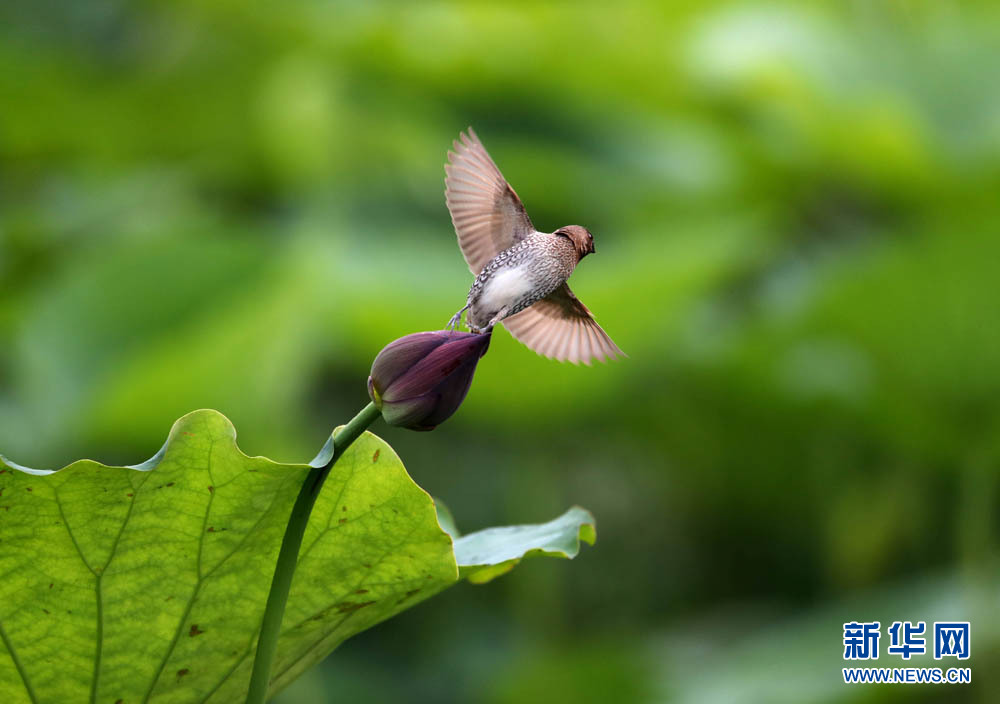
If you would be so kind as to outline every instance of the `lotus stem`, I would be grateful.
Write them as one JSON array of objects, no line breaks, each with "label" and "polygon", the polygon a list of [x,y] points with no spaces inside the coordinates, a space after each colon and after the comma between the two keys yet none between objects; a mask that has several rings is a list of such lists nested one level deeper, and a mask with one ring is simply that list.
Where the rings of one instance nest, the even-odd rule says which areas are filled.
[{"label": "lotus stem", "polygon": [[273,661],[276,656],[282,621],[306,527],[317,497],[333,466],[344,452],[380,415],[374,403],[369,403],[353,419],[332,434],[333,451],[330,459],[320,466],[314,466],[305,478],[289,518],[278,556],[264,613],[246,701],[249,704],[264,704],[267,698]]}]

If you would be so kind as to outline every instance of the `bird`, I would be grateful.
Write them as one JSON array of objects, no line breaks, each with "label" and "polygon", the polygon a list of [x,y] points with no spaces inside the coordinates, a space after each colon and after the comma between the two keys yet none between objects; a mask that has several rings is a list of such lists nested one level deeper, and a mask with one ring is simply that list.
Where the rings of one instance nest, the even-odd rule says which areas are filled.
[{"label": "bird", "polygon": [[461,324],[461,315],[467,311],[466,324],[472,333],[489,334],[498,323],[529,348],[546,358],[590,365],[593,360],[603,361],[626,356],[596,321],[589,309],[573,294],[566,281],[582,259],[595,251],[593,235],[581,225],[565,225],[548,234],[535,229],[520,199],[500,171],[471,127],[454,141],[445,166],[445,197],[462,254],[475,278],[467,296],[466,305],[451,318],[447,327],[453,330]]}]

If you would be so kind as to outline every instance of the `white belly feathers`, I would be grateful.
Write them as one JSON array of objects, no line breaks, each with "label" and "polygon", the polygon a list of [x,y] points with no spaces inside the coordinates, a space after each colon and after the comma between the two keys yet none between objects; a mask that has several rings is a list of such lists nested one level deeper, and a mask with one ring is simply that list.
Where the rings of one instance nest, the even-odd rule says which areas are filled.
[{"label": "white belly feathers", "polygon": [[523,265],[499,271],[489,280],[484,288],[478,307],[491,311],[499,311],[503,306],[511,304],[529,294],[533,288],[531,278],[527,267]]}]

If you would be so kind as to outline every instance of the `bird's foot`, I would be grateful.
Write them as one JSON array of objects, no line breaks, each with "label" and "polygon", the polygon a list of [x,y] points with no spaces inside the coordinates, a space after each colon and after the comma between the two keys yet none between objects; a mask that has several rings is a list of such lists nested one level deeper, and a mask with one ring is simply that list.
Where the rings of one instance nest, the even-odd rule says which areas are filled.
[{"label": "bird's foot", "polygon": [[[459,327],[463,313],[471,306],[468,302],[467,304],[454,315],[452,317],[445,328],[449,330],[454,330]],[[472,328],[471,324],[467,319],[467,325]]]},{"label": "bird's foot", "polygon": [[466,323],[468,328],[472,333],[477,334],[490,334],[494,326],[494,322],[491,322],[486,325],[482,326],[478,326],[471,322],[472,321],[467,320]]},{"label": "bird's foot", "polygon": [[506,306],[500,310],[489,322],[486,327],[481,330],[484,332],[492,331],[492,330],[495,325],[506,317],[509,311],[509,307]]},{"label": "bird's foot", "polygon": [[454,330],[458,328],[461,322],[462,313],[463,314],[467,307],[462,309],[452,316],[446,326],[446,330]]}]

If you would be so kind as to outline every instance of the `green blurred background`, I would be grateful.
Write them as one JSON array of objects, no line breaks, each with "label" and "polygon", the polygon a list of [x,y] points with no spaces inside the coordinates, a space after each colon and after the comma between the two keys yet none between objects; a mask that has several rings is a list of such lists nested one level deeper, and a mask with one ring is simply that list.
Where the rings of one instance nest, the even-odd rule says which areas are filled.
[{"label": "green blurred background", "polygon": [[[754,702],[995,701],[1000,692],[999,465],[1000,453],[1000,18],[990,4],[939,2],[580,4],[239,3],[222,0],[6,0],[0,7],[0,452],[28,466],[59,466],[79,457],[134,463],[154,454],[175,418],[197,407],[216,407],[234,420],[243,450],[285,461],[305,461],[365,402],[369,362],[385,343],[408,332],[440,328],[463,303],[470,281],[444,204],[442,163],[458,131],[472,124],[543,230],[578,222],[594,231],[598,251],[573,276],[573,287],[631,358],[590,368],[550,363],[498,332],[461,412],[430,435],[374,426],[398,450],[416,481],[448,504],[462,529],[547,520],[577,502],[598,516],[599,541],[573,562],[534,560],[486,587],[460,586],[349,642],[278,698],[278,702]],[[972,620],[972,686],[844,686],[842,622],[881,620],[884,667],[905,664],[885,651],[889,621]]]}]

